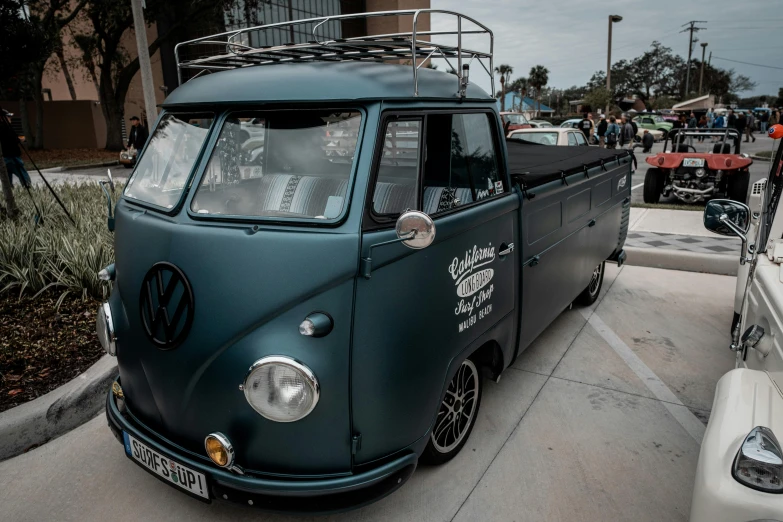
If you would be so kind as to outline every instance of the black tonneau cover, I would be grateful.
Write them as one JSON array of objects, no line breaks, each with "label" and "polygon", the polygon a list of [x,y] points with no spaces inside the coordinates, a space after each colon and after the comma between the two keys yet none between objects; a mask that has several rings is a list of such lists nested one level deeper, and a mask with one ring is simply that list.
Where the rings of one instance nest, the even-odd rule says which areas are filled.
[{"label": "black tonneau cover", "polygon": [[597,147],[575,146],[551,146],[522,142],[518,140],[507,140],[508,160],[509,172],[514,178],[521,179],[525,188],[533,188],[560,179],[565,175],[575,174],[584,171],[585,167],[590,168],[606,163],[615,161],[617,157],[626,157],[630,152],[625,149],[606,149]]}]

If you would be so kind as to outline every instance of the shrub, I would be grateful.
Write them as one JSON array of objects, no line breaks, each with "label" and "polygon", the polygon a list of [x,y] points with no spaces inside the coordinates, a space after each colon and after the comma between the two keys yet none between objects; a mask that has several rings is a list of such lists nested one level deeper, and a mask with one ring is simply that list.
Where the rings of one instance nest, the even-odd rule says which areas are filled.
[{"label": "shrub", "polygon": [[30,192],[42,215],[42,220],[37,219],[33,202],[27,192],[17,187],[15,193],[20,212],[16,220],[3,219],[0,223],[0,294],[14,293],[21,297],[25,295],[36,297],[48,291],[60,292],[58,307],[66,296],[71,295],[101,299],[108,295],[109,285],[97,278],[97,272],[114,261],[113,234],[107,230],[106,219],[107,208],[104,196],[98,184],[65,185],[54,188],[75,221],[75,225],[69,220],[45,186],[33,187]]}]

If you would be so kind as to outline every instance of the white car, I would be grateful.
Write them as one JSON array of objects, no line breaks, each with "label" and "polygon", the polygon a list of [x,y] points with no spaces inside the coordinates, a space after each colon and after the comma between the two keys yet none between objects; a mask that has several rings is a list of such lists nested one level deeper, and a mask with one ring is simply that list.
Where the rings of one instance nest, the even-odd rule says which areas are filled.
[{"label": "white car", "polygon": [[588,146],[587,140],[582,132],[578,130],[570,128],[537,128],[516,130],[509,133],[506,137],[509,139],[544,145],[575,146]]},{"label": "white car", "polygon": [[553,124],[547,121],[543,120],[530,120],[529,123],[533,128],[553,128],[554,126]]},{"label": "white car", "polygon": [[[710,418],[701,447],[692,499],[691,522],[766,521],[783,520],[783,411],[783,257],[783,211],[778,205],[781,180],[772,168],[772,175],[753,184],[749,196],[749,205],[729,200],[710,200],[705,209],[705,228],[723,235],[735,235],[742,239],[741,259],[738,271],[730,347],[736,352],[736,368],[725,375],[718,382]],[[778,165],[781,152],[779,151],[774,165]]]}]

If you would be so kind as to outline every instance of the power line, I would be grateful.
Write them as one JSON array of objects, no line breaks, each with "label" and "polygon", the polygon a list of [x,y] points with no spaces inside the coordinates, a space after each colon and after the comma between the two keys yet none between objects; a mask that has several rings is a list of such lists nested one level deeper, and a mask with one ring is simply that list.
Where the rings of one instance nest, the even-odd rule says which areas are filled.
[{"label": "power line", "polygon": [[718,59],[731,62],[760,67],[772,69],[783,70],[783,67],[778,67],[760,64],[758,64],[742,61],[729,59],[716,56],[714,57]]}]

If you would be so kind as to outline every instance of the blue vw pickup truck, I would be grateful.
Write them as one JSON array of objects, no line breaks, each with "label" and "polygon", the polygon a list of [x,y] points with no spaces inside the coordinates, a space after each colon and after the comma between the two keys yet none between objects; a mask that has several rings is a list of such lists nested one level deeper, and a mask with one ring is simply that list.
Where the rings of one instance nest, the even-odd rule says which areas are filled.
[{"label": "blue vw pickup truck", "polygon": [[[419,462],[443,465],[463,448],[477,419],[484,385],[494,380],[570,304],[588,305],[598,298],[606,260],[622,263],[630,208],[631,153],[590,147],[559,147],[506,142],[495,99],[469,80],[470,73],[485,72],[494,92],[491,30],[458,13],[425,10],[348,15],[245,29],[178,44],[177,53],[182,83],[168,98],[109,222],[115,231],[116,262],[99,274],[112,285],[111,298],[99,308],[97,323],[101,343],[118,361],[119,375],[106,399],[107,422],[131,460],[162,481],[202,501],[227,500],[274,511],[324,513],[360,506],[390,493],[407,481]],[[365,16],[405,16],[413,22],[410,33],[327,40],[317,35],[319,25]],[[254,34],[302,23],[313,30],[313,41],[260,47]],[[443,16],[456,21],[451,45],[433,42],[447,32],[416,31],[422,14]],[[485,37],[490,51],[469,50],[461,39]],[[449,65],[452,74],[426,66],[433,58]],[[201,50],[213,46],[217,53],[204,56]]]}]

